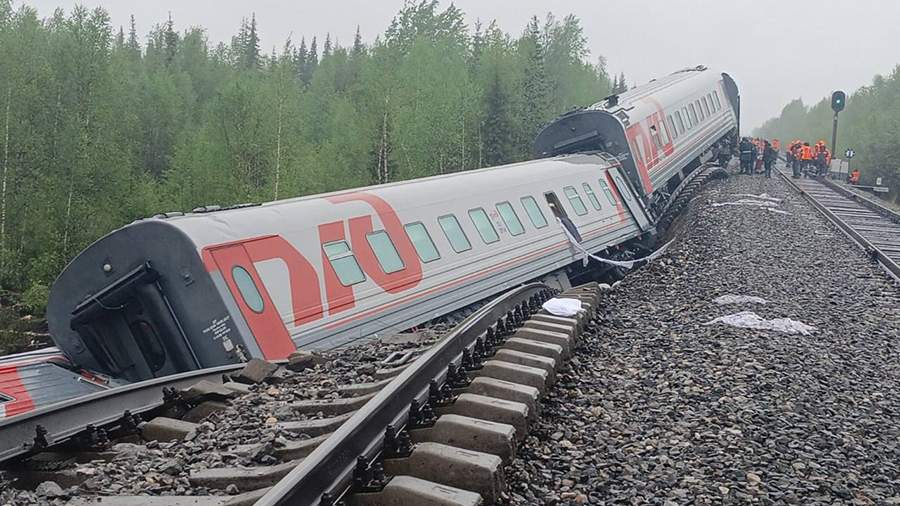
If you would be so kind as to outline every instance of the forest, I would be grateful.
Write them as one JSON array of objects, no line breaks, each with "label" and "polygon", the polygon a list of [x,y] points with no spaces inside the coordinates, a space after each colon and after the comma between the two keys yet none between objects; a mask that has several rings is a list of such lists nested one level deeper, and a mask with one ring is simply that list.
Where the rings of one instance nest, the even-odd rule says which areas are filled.
[{"label": "forest", "polygon": [[496,22],[467,26],[463,11],[428,0],[405,4],[384,33],[367,43],[358,34],[349,46],[320,33],[289,40],[271,51],[262,49],[256,19],[250,12],[229,42],[211,42],[202,27],[179,28],[175,19],[161,19],[147,35],[137,34],[135,26],[113,27],[108,12],[80,7],[42,19],[33,7],[12,8],[11,0],[0,0],[0,280],[4,296],[22,294],[22,305],[39,314],[43,309],[51,282],[69,260],[91,242],[115,228],[159,212],[188,210],[203,205],[260,202],[512,162],[528,158],[533,137],[545,121],[578,105],[589,104],[609,94],[611,87],[624,87],[624,75],[610,83],[602,56],[591,56],[578,18],[537,17],[514,33],[503,31]]},{"label": "forest", "polygon": [[[862,185],[874,185],[878,177],[882,177],[882,184],[890,188],[890,193],[882,196],[896,203],[900,203],[900,131],[900,66],[896,66],[889,76],[875,75],[871,85],[862,87],[849,95],[845,110],[839,114],[838,139],[834,157],[841,158],[848,148],[852,148],[857,154],[851,161],[851,168],[860,168]],[[800,139],[812,142],[822,139],[831,144],[833,114],[829,96],[812,106],[807,106],[799,99],[793,100],[784,107],[779,117],[770,119],[754,132],[756,136],[786,140]]]}]

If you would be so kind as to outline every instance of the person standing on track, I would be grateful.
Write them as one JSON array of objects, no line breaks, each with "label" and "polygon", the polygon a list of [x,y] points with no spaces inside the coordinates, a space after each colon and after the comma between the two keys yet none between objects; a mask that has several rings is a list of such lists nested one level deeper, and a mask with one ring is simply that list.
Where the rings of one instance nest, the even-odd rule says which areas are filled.
[{"label": "person standing on track", "polygon": [[788,168],[793,168],[793,158],[794,160],[793,154],[794,148],[795,150],[796,141],[793,141],[788,144],[785,154],[785,162],[786,160],[785,167]]},{"label": "person standing on track", "polygon": [[808,176],[809,174],[810,168],[813,163],[814,158],[813,155],[813,150],[808,142],[804,142],[800,150],[801,169],[803,174]]},{"label": "person standing on track", "polygon": [[766,140],[764,144],[763,161],[765,170],[765,174],[766,178],[771,178],[772,168],[776,161],[778,153],[772,145]]},{"label": "person standing on track", "polygon": [[751,147],[752,156],[751,154],[750,159],[750,175],[756,174],[759,170],[759,166],[762,164],[760,151],[759,146],[759,141],[755,141]]},{"label": "person standing on track", "polygon": [[794,142],[792,150],[792,163],[793,177],[797,178],[801,177],[801,163],[802,165],[801,155],[802,143],[798,140]]},{"label": "person standing on track", "polygon": [[828,171],[827,163],[828,155],[829,155],[827,147],[823,144],[818,147],[816,151],[816,160],[815,162],[818,170],[817,174],[821,176],[827,175],[827,169]]},{"label": "person standing on track", "polygon": [[752,145],[750,141],[747,137],[743,137],[739,145],[740,153],[740,164],[741,174],[750,173],[753,158],[752,155]]}]

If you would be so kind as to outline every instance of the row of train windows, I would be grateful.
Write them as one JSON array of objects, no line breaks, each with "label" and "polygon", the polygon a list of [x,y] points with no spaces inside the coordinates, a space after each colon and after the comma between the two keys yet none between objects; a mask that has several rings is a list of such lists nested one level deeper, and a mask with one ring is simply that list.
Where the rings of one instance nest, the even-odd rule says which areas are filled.
[{"label": "row of train windows", "polygon": [[716,89],[671,114],[667,115],[666,119],[668,126],[673,138],[677,138],[701,123],[708,117],[720,110],[722,106]]},{"label": "row of train windows", "polygon": [[[346,240],[323,244],[325,255],[342,284],[348,286],[363,282],[366,278]],[[405,269],[405,265],[387,231],[379,230],[368,234],[366,238],[382,270],[388,275]],[[426,227],[421,221],[403,225],[407,235],[422,263],[438,260],[441,256]],[[455,253],[462,253],[472,249],[471,242],[454,213],[438,217],[437,222],[448,242]],[[499,242],[500,237],[485,209],[479,207],[468,210],[468,216],[479,236],[486,245]],[[525,228],[512,204],[505,201],[495,204],[496,210],[510,235],[517,236],[525,233]],[[535,198],[527,195],[519,200],[534,229],[540,229],[548,226],[548,221]],[[575,186],[566,186],[562,189],[576,215],[584,217],[589,211]],[[583,183],[582,187],[592,207],[598,211],[603,208],[596,194],[588,183]],[[615,197],[605,181],[598,180],[609,204],[615,207]]]}]

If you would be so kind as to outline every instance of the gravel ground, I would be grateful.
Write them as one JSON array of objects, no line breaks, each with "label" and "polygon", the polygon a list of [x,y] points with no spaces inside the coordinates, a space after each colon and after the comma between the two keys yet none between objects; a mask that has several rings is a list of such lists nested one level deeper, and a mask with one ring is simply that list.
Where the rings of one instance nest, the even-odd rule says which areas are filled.
[{"label": "gravel ground", "polygon": [[[900,504],[900,353],[900,290],[856,248],[777,178],[735,176],[712,184],[692,203],[678,240],[665,257],[630,275],[602,300],[595,327],[585,337],[576,359],[546,399],[543,416],[507,471],[513,504],[874,504]],[[765,319],[790,318],[816,328],[808,335],[703,324],[739,311],[752,311]],[[763,193],[785,200],[769,210],[751,205],[715,205]],[[751,295],[769,302],[719,305],[712,300],[723,295]]]},{"label": "gravel ground", "polygon": [[228,409],[212,414],[201,423],[194,438],[187,441],[170,442],[118,443],[112,448],[118,455],[112,460],[97,460],[73,465],[77,473],[88,478],[81,485],[63,489],[55,486],[35,492],[15,490],[7,485],[0,473],[0,504],[64,504],[68,498],[83,495],[223,495],[239,493],[238,488],[212,489],[191,486],[188,479],[191,471],[221,467],[274,465],[282,462],[272,454],[273,449],[291,440],[306,439],[307,436],[286,431],[277,427],[278,422],[325,418],[321,412],[311,416],[297,414],[286,405],[293,401],[338,398],[338,386],[372,382],[380,361],[395,351],[424,350],[448,330],[444,323],[413,334],[401,334],[382,340],[365,341],[323,355],[327,362],[314,368],[296,372],[288,372],[284,381],[275,385],[263,383],[251,386],[251,392],[234,400]]}]

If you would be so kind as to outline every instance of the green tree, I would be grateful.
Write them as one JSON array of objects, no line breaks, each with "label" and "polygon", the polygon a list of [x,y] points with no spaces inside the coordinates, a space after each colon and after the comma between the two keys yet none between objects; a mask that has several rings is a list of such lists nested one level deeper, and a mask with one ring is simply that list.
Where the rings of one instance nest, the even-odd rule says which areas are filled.
[{"label": "green tree", "polygon": [[[11,0],[0,0],[0,286],[28,293],[29,305],[39,305],[62,266],[92,241],[121,225],[158,212],[277,199],[508,163],[528,158],[533,137],[542,124],[574,105],[588,105],[610,91],[602,57],[591,63],[581,26],[575,17],[533,19],[519,37],[512,37],[493,22],[468,28],[463,12],[453,4],[443,8],[436,0],[419,0],[403,5],[384,34],[365,44],[358,27],[352,47],[342,48],[327,35],[320,55],[316,37],[302,38],[298,48],[288,41],[270,56],[261,54],[255,15],[241,21],[229,43],[211,43],[202,27],[180,30],[171,15],[140,35],[133,15],[127,29],[113,30],[106,12],[78,7],[67,13],[60,9],[44,20],[30,7],[13,7]],[[869,99],[855,98],[870,111],[889,107],[874,88]],[[878,160],[888,160],[892,152],[881,149]],[[877,125],[890,131],[893,126],[885,119]]]}]

